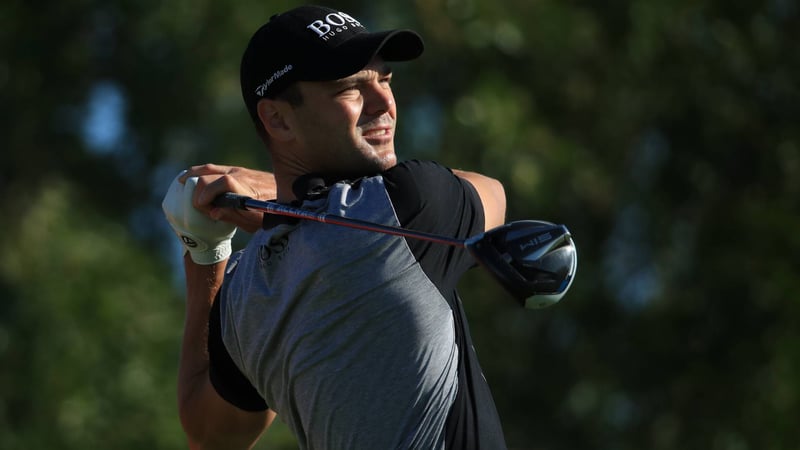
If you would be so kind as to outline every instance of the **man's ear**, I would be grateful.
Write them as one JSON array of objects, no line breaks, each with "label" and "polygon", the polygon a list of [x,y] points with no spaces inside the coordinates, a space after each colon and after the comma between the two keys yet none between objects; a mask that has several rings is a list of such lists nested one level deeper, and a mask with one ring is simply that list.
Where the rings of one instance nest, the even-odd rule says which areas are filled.
[{"label": "man's ear", "polygon": [[264,128],[271,139],[279,141],[285,141],[290,140],[294,137],[293,132],[286,119],[286,115],[289,105],[285,102],[281,102],[276,100],[264,98],[259,101],[257,105],[257,110],[259,118]]}]

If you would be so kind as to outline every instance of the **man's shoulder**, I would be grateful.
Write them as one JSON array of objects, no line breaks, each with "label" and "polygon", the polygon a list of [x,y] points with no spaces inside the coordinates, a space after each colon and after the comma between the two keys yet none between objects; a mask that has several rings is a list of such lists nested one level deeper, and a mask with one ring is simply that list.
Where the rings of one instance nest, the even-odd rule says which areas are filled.
[{"label": "man's shoulder", "polygon": [[452,176],[452,171],[448,168],[435,161],[428,161],[415,159],[401,162],[386,171],[382,173],[383,178],[397,184],[423,184],[441,179],[441,177]]},{"label": "man's shoulder", "polygon": [[436,198],[445,197],[461,190],[462,188],[458,179],[449,168],[434,161],[410,160],[402,162],[382,173],[386,188],[394,202],[401,199],[406,202],[417,203],[428,202]]},{"label": "man's shoulder", "polygon": [[449,168],[434,161],[410,160],[398,164],[383,174],[385,186],[400,222],[403,226],[455,236],[465,237],[483,230],[483,211],[480,199],[473,187],[467,181],[460,178]]}]

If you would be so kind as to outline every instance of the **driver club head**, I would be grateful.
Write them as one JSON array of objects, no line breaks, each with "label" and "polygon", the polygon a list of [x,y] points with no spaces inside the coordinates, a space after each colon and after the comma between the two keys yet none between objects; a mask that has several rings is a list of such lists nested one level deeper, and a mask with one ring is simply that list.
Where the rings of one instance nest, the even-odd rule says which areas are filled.
[{"label": "driver club head", "polygon": [[512,222],[490,230],[467,240],[466,246],[476,260],[488,270],[500,284],[504,287],[527,308],[532,309],[544,308],[558,302],[568,290],[573,282],[577,266],[577,252],[570,232],[565,226],[542,221],[525,220]]}]

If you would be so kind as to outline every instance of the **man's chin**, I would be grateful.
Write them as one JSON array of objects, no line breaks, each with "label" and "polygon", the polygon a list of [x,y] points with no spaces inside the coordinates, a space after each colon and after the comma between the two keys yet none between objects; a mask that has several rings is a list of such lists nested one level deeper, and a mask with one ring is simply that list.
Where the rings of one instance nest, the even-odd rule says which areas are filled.
[{"label": "man's chin", "polygon": [[379,145],[372,145],[365,141],[364,154],[368,159],[377,163],[382,167],[386,165],[390,167],[396,164],[397,160],[393,142],[392,141]]},{"label": "man's chin", "polygon": [[395,153],[393,149],[389,152],[383,153],[378,160],[378,162],[381,168],[381,171],[388,170],[389,168],[394,167],[397,163],[397,158]]},{"label": "man's chin", "polygon": [[397,158],[393,151],[389,153],[374,153],[371,158],[363,159],[363,164],[359,164],[360,168],[357,175],[360,176],[373,175],[384,171],[394,167],[397,163]]}]

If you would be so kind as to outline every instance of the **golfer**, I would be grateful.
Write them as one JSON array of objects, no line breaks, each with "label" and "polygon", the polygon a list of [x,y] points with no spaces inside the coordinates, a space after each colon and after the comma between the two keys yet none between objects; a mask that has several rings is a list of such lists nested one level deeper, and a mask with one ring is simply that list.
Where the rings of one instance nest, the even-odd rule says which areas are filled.
[{"label": "golfer", "polygon": [[[460,238],[468,237],[504,223],[505,195],[500,182],[476,173],[449,169],[433,162],[397,161],[394,145],[397,111],[391,87],[391,63],[415,59],[424,51],[421,37],[411,30],[398,30],[370,33],[350,14],[322,7],[304,6],[274,16],[252,36],[241,61],[241,86],[245,103],[271,158],[274,173],[210,164],[193,167],[176,177],[163,202],[165,214],[186,249],[187,306],[178,385],[180,418],[192,449],[250,449],[278,414],[296,436],[300,449],[352,450],[415,449],[506,449],[498,413],[476,355],[456,285],[474,262],[465,249],[377,233],[212,206],[214,197],[229,191],[265,200],[272,199],[307,209]],[[255,232],[244,250],[232,254],[230,241],[237,227]]]}]

